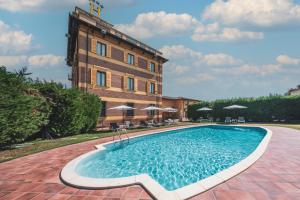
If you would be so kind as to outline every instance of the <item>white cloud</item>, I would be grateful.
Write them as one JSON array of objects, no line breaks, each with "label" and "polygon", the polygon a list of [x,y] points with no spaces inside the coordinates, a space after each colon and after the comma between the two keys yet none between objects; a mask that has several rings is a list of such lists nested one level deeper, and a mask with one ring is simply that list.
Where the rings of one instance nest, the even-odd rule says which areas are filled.
[{"label": "white cloud", "polygon": [[57,56],[49,54],[47,55],[37,55],[31,56],[28,58],[28,62],[29,66],[53,66],[58,65],[63,63],[64,59],[65,58],[61,56]]},{"label": "white cloud", "polygon": [[197,66],[201,64],[207,65],[210,66],[219,66],[236,65],[240,63],[241,63],[241,61],[229,55],[222,53],[210,54],[204,55],[200,52],[195,51],[182,45],[175,45],[171,46],[164,46],[159,50],[163,52],[164,56],[170,59],[170,62],[173,62],[175,60],[185,61],[189,63],[193,66]]},{"label": "white cloud", "polygon": [[300,63],[300,59],[296,58],[292,58],[287,55],[279,55],[276,59],[278,63],[282,64],[285,65],[283,64],[290,65],[299,65]]},{"label": "white cloud", "polygon": [[242,31],[236,28],[220,28],[220,27],[218,23],[214,23],[212,24],[204,25],[200,25],[195,29],[193,34],[192,37],[193,40],[198,42],[203,41],[224,42],[229,42],[243,40],[253,40],[262,39],[264,38],[264,34],[262,32],[258,32]]},{"label": "white cloud", "polygon": [[282,71],[282,69],[280,65],[276,64],[272,64],[256,65],[244,64],[244,65],[230,69],[224,70],[220,70],[218,71],[227,74],[239,76],[242,75],[256,75],[263,76],[272,74]]},{"label": "white cloud", "polygon": [[195,76],[183,77],[177,78],[177,81],[183,84],[193,84],[201,82],[212,81],[216,79],[217,78],[209,74],[205,73],[200,73],[202,74],[196,74]]},{"label": "white cloud", "polygon": [[276,25],[281,25],[294,22],[298,23],[300,19],[300,5],[293,2],[293,0],[230,0],[226,1],[222,0],[216,0],[205,9],[203,16],[204,19],[209,19],[219,21],[225,24],[247,24],[259,26],[264,27],[268,27]]},{"label": "white cloud", "polygon": [[128,34],[141,39],[145,38],[149,38],[157,36],[162,36],[178,34],[185,33],[193,28],[199,24],[198,20],[194,18],[189,14],[185,14],[167,13],[163,11],[159,11],[161,12],[156,12],[142,13],[138,15],[133,23],[129,24],[122,24],[116,25],[116,28]]},{"label": "white cloud", "polygon": [[164,65],[164,69],[170,73],[178,75],[182,74],[189,71],[190,69],[190,67],[182,65],[178,65],[173,63],[167,63]]},{"label": "white cloud", "polygon": [[47,55],[40,55],[28,56],[24,55],[16,56],[0,56],[0,65],[3,65],[8,67],[9,68],[17,68],[21,67],[26,66],[30,68],[46,68],[52,66],[56,66],[65,65],[64,62],[64,57],[60,56],[57,56],[49,54]]},{"label": "white cloud", "polygon": [[[7,10],[13,12],[34,11],[45,11],[60,10],[69,9],[76,6],[83,7],[83,8],[87,6],[89,1],[85,0],[0,0],[0,9]],[[105,8],[116,7],[125,6],[129,6],[134,4],[138,2],[137,0],[113,0],[115,1],[107,0],[100,1],[104,4]]]},{"label": "white cloud", "polygon": [[25,51],[29,49],[31,45],[33,37],[32,34],[28,34],[20,30],[16,30],[16,29],[6,24],[2,21],[0,19],[0,53],[3,54],[9,54],[11,53]]}]

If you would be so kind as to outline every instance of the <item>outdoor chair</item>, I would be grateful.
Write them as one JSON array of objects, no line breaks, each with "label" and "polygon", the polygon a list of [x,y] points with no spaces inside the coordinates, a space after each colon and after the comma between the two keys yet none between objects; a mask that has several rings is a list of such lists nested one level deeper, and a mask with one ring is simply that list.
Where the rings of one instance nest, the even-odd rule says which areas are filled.
[{"label": "outdoor chair", "polygon": [[208,120],[208,121],[212,123],[213,121],[213,117],[209,117]]},{"label": "outdoor chair", "polygon": [[173,120],[169,119],[165,120],[164,119],[164,123],[167,125],[172,125],[173,124]]},{"label": "outdoor chair", "polygon": [[148,127],[152,127],[156,125],[155,124],[154,120],[149,120],[147,123]]},{"label": "outdoor chair", "polygon": [[179,119],[174,119],[173,122],[174,125],[177,125],[179,121]]},{"label": "outdoor chair", "polygon": [[244,117],[238,117],[238,123],[245,123],[246,122]]},{"label": "outdoor chair", "polygon": [[197,122],[202,122],[203,121],[203,117],[201,117],[197,119]]},{"label": "outdoor chair", "polygon": [[110,123],[110,130],[115,131],[117,131],[119,128],[120,127],[116,124],[118,123]]},{"label": "outdoor chair", "polygon": [[139,128],[147,128],[148,127],[148,123],[146,121],[142,120],[141,122],[140,120]]},{"label": "outdoor chair", "polygon": [[225,119],[225,123],[231,123],[232,122],[231,117],[226,117]]},{"label": "outdoor chair", "polygon": [[131,129],[129,128],[134,128],[134,124],[130,121],[125,121],[125,124],[126,128]]}]

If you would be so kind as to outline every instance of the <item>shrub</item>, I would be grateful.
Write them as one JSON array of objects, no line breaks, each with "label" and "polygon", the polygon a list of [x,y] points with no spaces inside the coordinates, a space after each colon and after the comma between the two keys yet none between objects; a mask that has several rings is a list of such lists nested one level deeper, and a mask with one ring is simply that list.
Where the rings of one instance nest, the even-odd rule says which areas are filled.
[{"label": "shrub", "polygon": [[[215,118],[219,118],[223,121],[226,116],[236,117],[240,116],[244,116],[248,121],[261,122],[271,122],[275,120],[285,120],[289,122],[300,121],[300,96],[278,96],[273,96],[254,98],[242,98],[222,100],[218,100],[211,102],[201,102],[197,104],[191,105],[188,108],[188,117],[194,119],[201,117],[206,117],[207,114]],[[226,106],[232,105],[235,104],[241,105],[249,107],[247,109],[239,110],[224,110],[223,108]],[[195,111],[200,108],[205,106],[209,106],[214,110],[210,112],[201,112]]]},{"label": "shrub", "polygon": [[101,105],[102,105],[100,100],[98,96],[90,94],[83,94],[81,95],[83,108],[84,113],[83,114],[85,118],[84,121],[83,126],[81,130],[81,132],[86,133],[84,132],[89,132],[95,129],[98,121],[99,115],[100,117]]},{"label": "shrub", "polygon": [[62,137],[91,131],[96,127],[101,107],[101,102],[98,96],[84,93],[76,89],[66,89],[60,84],[54,82],[36,81],[26,78],[27,73],[25,68],[21,70],[17,73],[7,72],[5,67],[1,67],[0,70],[0,131],[0,147],[6,146],[22,142],[27,139],[32,139],[38,137],[44,137],[46,132],[55,137]]}]

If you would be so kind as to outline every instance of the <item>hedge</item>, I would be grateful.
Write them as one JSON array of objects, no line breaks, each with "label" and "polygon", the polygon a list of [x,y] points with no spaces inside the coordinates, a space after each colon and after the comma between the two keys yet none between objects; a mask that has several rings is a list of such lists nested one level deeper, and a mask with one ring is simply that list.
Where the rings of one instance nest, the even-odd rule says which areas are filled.
[{"label": "hedge", "polygon": [[[240,116],[244,116],[247,121],[260,122],[271,122],[281,120],[279,121],[292,122],[300,122],[300,96],[282,96],[278,95],[272,96],[272,95],[267,97],[251,98],[240,98],[232,99],[218,100],[210,102],[201,102],[197,104],[191,105],[188,108],[188,118],[195,120],[201,117],[205,118],[208,116],[212,117],[215,119],[219,118],[222,122],[226,116],[236,118]],[[237,110],[227,110],[223,109],[224,107],[235,104],[242,105],[248,107],[247,109]],[[213,109],[212,111],[203,112],[195,111],[202,107],[209,107]]]},{"label": "hedge", "polygon": [[84,93],[76,89],[66,89],[60,84],[53,82],[42,82],[38,80],[33,80],[26,78],[27,73],[26,68],[14,73],[6,71],[6,67],[0,67],[0,90],[1,94],[0,99],[0,148],[6,147],[30,139],[38,137],[42,138],[45,136],[60,137],[89,132],[95,128],[97,124],[101,109],[101,101],[98,96]]}]

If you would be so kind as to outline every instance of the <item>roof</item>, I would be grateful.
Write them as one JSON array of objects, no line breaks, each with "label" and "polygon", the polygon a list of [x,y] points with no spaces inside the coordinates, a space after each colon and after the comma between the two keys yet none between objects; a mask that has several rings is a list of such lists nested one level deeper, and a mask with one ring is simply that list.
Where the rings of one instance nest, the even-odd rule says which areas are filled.
[{"label": "roof", "polygon": [[139,49],[148,53],[164,63],[168,61],[168,59],[164,58],[162,53],[156,49],[153,48],[142,42],[137,40],[130,36],[126,34],[121,32],[113,27],[113,25],[106,21],[95,16],[80,8],[76,7],[74,12],[69,15],[69,20],[68,43],[68,50],[67,63],[72,66],[72,59],[75,52],[76,44],[75,46],[76,41],[74,41],[78,33],[77,34],[78,23],[82,23],[97,30],[103,34],[105,34],[122,41]]},{"label": "roof", "polygon": [[296,91],[299,91],[300,89],[300,85],[298,85],[297,88],[291,88],[288,92],[288,93]]},{"label": "roof", "polygon": [[175,100],[184,100],[197,101],[201,101],[199,100],[190,98],[182,97],[174,97],[165,96],[161,97],[164,99]]}]

